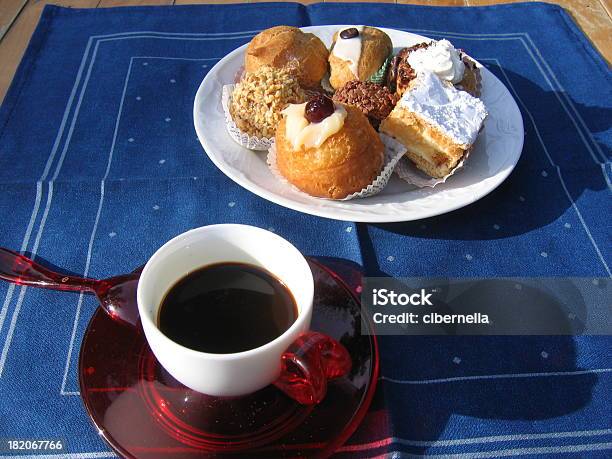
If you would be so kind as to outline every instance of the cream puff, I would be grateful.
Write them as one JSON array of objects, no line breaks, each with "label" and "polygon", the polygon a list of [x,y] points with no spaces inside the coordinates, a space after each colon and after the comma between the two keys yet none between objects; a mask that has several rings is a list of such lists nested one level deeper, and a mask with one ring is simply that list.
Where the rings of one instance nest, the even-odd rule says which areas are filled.
[{"label": "cream puff", "polygon": [[283,117],[277,129],[275,138],[276,158],[276,165],[282,176],[299,189],[313,196],[334,199],[342,199],[353,193],[360,191],[374,181],[382,170],[384,158],[384,146],[378,135],[361,111],[356,107],[335,103],[327,97],[320,95],[306,103],[289,105],[283,112]]},{"label": "cream puff", "polygon": [[391,40],[387,34],[377,28],[366,26],[352,26],[337,31],[334,35],[332,47],[329,57],[330,71],[330,84],[335,89],[342,87],[350,80],[359,80],[364,81],[379,70],[391,53],[393,48]]},{"label": "cream puff", "polygon": [[245,72],[252,72],[264,65],[280,68],[290,65],[296,67],[299,83],[306,88],[315,88],[319,86],[320,82],[327,71],[328,50],[320,39],[311,33],[302,32],[299,28],[288,26],[276,26],[261,32],[252,39],[247,48],[245,59]]}]

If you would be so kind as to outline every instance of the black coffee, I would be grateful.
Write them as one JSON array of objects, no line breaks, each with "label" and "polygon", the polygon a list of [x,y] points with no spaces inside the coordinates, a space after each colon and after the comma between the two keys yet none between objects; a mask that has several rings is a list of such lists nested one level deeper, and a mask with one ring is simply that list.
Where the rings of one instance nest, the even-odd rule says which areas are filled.
[{"label": "black coffee", "polygon": [[273,275],[264,269],[250,264],[231,262],[223,262],[202,267],[179,280],[167,293],[163,300],[159,311],[158,322],[159,329],[172,340],[186,347],[203,352],[224,354],[244,351],[264,345],[281,335],[293,324],[297,317],[297,306],[291,293],[285,285]]}]

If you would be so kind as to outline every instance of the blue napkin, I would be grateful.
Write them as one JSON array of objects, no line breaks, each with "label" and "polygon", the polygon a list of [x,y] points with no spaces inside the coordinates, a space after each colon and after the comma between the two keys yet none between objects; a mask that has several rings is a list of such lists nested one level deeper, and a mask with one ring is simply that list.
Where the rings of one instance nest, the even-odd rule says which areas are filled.
[{"label": "blue napkin", "polygon": [[[611,277],[612,79],[608,66],[560,7],[539,3],[470,8],[437,8],[382,4],[262,4],[250,5],[158,7],[82,10],[47,6],[0,111],[0,245],[20,250],[81,274],[100,277],[126,272],[144,263],[160,244],[189,228],[215,223],[238,222],[273,229],[307,254],[342,258],[359,263],[368,275],[411,276],[580,276]],[[218,59],[250,39],[260,30],[280,23],[298,26],[355,23],[402,29],[438,39],[447,38],[487,66],[511,90],[525,119],[525,147],[517,168],[503,185],[477,203],[443,216],[415,222],[370,225],[322,219],[283,208],[252,195],[224,176],[204,154],[192,126],[192,103],[198,84]],[[607,337],[381,337],[381,382],[374,402],[360,429],[338,453],[338,457],[408,457],[418,454],[494,457],[523,454],[609,457],[612,446],[612,341]],[[80,340],[97,303],[93,298],[0,284],[0,438],[64,438],[68,457],[108,457],[113,455],[89,422],[78,393],[77,360]]]}]

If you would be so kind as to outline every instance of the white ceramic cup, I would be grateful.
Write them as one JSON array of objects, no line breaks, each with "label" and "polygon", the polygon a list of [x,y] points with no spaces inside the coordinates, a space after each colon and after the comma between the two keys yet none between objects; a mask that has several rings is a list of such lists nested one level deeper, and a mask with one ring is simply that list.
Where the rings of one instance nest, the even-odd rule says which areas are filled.
[{"label": "white ceramic cup", "polygon": [[[312,313],[314,290],[313,275],[305,258],[292,244],[275,234],[257,227],[235,224],[220,224],[193,229],[174,238],[157,250],[144,267],[137,288],[137,300],[140,317],[147,341],[157,360],[173,377],[186,386],[196,391],[215,396],[238,396],[256,391],[274,382],[279,376],[281,369],[281,355],[298,336],[309,329]],[[264,268],[273,274],[287,286],[296,300],[298,311],[298,318],[282,335],[260,347],[242,352],[227,354],[212,354],[189,349],[171,340],[159,330],[157,322],[159,308],[168,290],[189,273],[204,266],[219,262],[238,262],[249,263]]]}]

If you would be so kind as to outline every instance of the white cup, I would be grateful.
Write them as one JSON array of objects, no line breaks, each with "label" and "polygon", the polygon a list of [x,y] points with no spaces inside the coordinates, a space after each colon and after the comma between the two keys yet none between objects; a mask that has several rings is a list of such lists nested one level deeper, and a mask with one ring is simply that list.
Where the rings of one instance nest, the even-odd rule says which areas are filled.
[{"label": "white cup", "polygon": [[[151,349],[158,361],[173,377],[186,386],[196,391],[215,396],[240,396],[260,389],[276,381],[281,371],[281,355],[302,332],[308,331],[311,321],[314,291],[313,275],[305,258],[292,244],[275,234],[257,227],[235,224],[220,224],[193,229],[174,238],[157,250],[144,267],[137,288],[137,300],[139,313],[146,338]],[[211,354],[190,349],[171,340],[159,330],[157,321],[159,308],[167,292],[181,279],[194,270],[217,262],[241,262],[259,266],[269,271],[287,286],[296,300],[298,311],[298,318],[282,335],[260,347],[242,352],[226,354]]]}]

